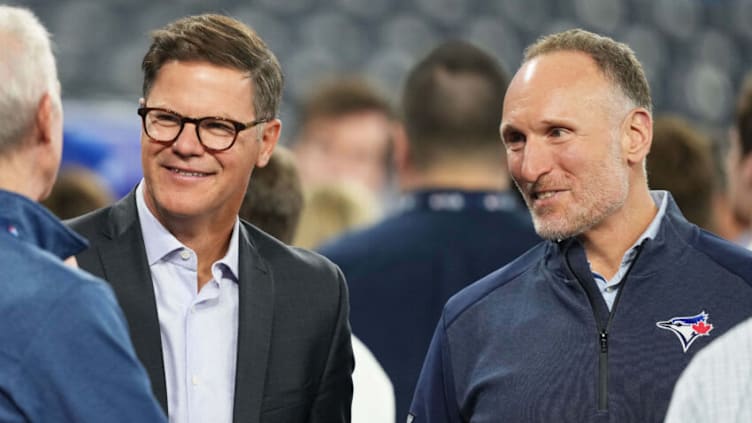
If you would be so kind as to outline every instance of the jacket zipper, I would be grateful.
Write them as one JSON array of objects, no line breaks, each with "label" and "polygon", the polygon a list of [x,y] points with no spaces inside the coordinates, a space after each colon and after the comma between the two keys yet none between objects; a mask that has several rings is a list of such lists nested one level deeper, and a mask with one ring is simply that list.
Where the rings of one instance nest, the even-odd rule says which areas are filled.
[{"label": "jacket zipper", "polygon": [[599,365],[599,378],[598,411],[606,411],[608,408],[608,333],[606,329],[600,330],[599,339],[600,344]]},{"label": "jacket zipper", "polygon": [[[596,300],[589,297],[591,308],[595,318],[598,331],[599,358],[598,389],[598,411],[608,411],[608,351],[609,353],[608,338],[609,332],[617,306],[624,290],[628,277],[638,258],[642,250],[642,245],[638,245],[636,254],[629,267],[624,275],[617,285],[619,289],[613,304],[609,312],[606,324],[602,327],[594,302]],[[569,263],[568,259],[565,260],[570,271],[575,277],[581,286],[585,287],[584,283],[576,272],[573,271]],[[600,296],[599,300],[605,301],[596,286],[597,292]],[[586,293],[589,291],[585,289]]]}]

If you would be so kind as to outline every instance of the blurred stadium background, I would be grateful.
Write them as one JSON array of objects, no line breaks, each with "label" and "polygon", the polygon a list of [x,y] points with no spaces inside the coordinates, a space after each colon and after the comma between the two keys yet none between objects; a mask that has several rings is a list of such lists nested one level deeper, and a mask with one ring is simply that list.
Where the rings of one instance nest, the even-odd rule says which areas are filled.
[{"label": "blurred stadium background", "polygon": [[174,0],[156,1],[134,0],[10,0],[10,4],[26,6],[33,10],[51,31],[55,41],[66,113],[64,162],[84,164],[100,172],[119,196],[128,191],[140,177],[139,137],[140,121],[135,112],[141,88],[140,62],[149,42],[149,32],[180,16],[211,11],[229,14],[249,24],[263,37],[280,58],[287,81],[281,117],[285,125],[283,139],[293,131],[298,100],[321,79],[360,73],[394,97],[408,68],[437,42],[450,38],[468,39],[495,54],[511,73],[519,64],[523,48],[541,35],[576,26],[609,35],[632,46],[645,68],[651,83],[656,112],[674,112],[685,116],[717,138],[723,136],[732,118],[736,92],[752,60],[752,0],[298,0]]}]

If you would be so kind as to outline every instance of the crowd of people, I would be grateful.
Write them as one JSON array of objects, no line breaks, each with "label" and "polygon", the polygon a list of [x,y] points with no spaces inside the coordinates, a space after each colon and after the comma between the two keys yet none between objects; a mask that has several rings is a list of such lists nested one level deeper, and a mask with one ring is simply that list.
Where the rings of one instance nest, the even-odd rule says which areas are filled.
[{"label": "crowd of people", "polygon": [[745,421],[752,418],[752,407],[743,400],[752,383],[748,355],[752,353],[752,120],[752,78],[740,88],[734,121],[726,137],[706,133],[681,116],[655,113],[645,70],[628,44],[578,28],[543,36],[526,48],[520,67],[510,73],[489,53],[466,41],[445,41],[431,49],[409,71],[397,105],[361,78],[333,79],[310,91],[288,146],[282,146],[279,114],[285,75],[273,51],[253,29],[231,16],[210,13],[183,17],[155,30],[142,60],[143,84],[138,110],[143,178],[125,197],[118,199],[87,169],[60,169],[64,116],[51,36],[30,9],[0,6],[0,232],[1,262],[6,271],[0,310],[0,421],[59,422],[413,422],[670,422]]}]

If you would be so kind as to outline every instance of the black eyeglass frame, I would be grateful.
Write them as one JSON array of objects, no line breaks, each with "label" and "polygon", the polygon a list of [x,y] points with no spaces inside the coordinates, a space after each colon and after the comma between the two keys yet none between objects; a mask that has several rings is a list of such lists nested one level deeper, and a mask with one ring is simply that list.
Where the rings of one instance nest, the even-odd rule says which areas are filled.
[{"label": "black eyeglass frame", "polygon": [[[194,118],[186,117],[174,111],[165,108],[151,107],[141,107],[136,110],[138,114],[142,119],[142,126],[147,136],[154,142],[165,145],[170,145],[175,142],[182,132],[186,123],[190,123],[194,124],[197,138],[199,142],[206,151],[211,152],[216,152],[225,151],[232,148],[237,139],[238,134],[242,131],[270,121],[270,118],[260,118],[247,123],[242,123],[234,120],[221,117],[207,116],[199,118]],[[202,122],[209,119],[225,122],[233,126],[235,130],[234,137],[227,147],[218,149],[206,146],[201,139],[199,128]],[[146,123],[146,115],[152,111],[159,111],[175,115],[180,119],[180,128],[174,138],[170,140],[158,140],[149,134]]]}]

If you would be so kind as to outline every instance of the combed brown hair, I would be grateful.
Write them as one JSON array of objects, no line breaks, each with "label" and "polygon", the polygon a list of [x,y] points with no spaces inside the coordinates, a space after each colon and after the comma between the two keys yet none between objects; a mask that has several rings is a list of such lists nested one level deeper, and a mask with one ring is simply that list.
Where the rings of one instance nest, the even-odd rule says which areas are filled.
[{"label": "combed brown hair", "polygon": [[299,118],[301,128],[311,121],[320,118],[337,117],[354,113],[374,111],[381,113],[391,119],[395,117],[395,112],[388,99],[362,78],[354,77],[346,77],[341,79],[323,82],[302,101]]},{"label": "combed brown hair", "polygon": [[570,51],[582,52],[590,56],[604,75],[621,89],[624,94],[638,106],[643,107],[650,111],[652,110],[652,101],[648,82],[641,64],[636,57],[634,51],[626,44],[617,42],[611,38],[580,29],[573,29],[541,37],[525,50],[524,57],[525,62],[542,55],[555,52]]},{"label": "combed brown hair", "polygon": [[707,229],[711,229],[712,221],[712,208],[713,194],[716,187],[716,175],[711,141],[682,117],[668,115],[655,118],[652,147],[646,162],[649,184],[652,189],[664,189],[671,192],[679,207],[689,221]]},{"label": "combed brown hair", "polygon": [[283,147],[278,145],[266,166],[262,168],[255,168],[238,215],[283,242],[289,244],[294,238],[299,222],[304,200],[300,177],[292,152]]},{"label": "combed brown hair", "polygon": [[[397,114],[394,107],[387,97],[364,79],[356,76],[345,77],[322,82],[303,99],[299,111],[296,142],[307,139],[300,135],[305,133],[307,125],[319,119],[333,119],[354,114],[371,112],[383,115],[390,120],[397,120]],[[383,159],[384,166],[388,167],[392,159],[392,139],[390,134]]]},{"label": "combed brown hair", "polygon": [[283,77],[278,60],[260,37],[250,28],[241,22],[229,17],[215,14],[203,14],[179,19],[152,33],[152,42],[142,62],[142,69],[144,74],[143,87],[143,97],[147,97],[159,71],[164,64],[171,61],[201,61],[238,70],[249,74],[253,81],[254,89],[254,110],[258,118],[273,118],[278,115],[283,87]]},{"label": "combed brown hair", "polygon": [[433,50],[411,70],[407,78],[402,98],[402,104],[406,129],[415,164],[423,167],[427,166],[436,158],[451,152],[464,152],[465,156],[473,151],[487,150],[491,147],[500,148],[499,130],[503,101],[509,81],[508,76],[496,59],[472,44],[462,41],[447,41]]}]

